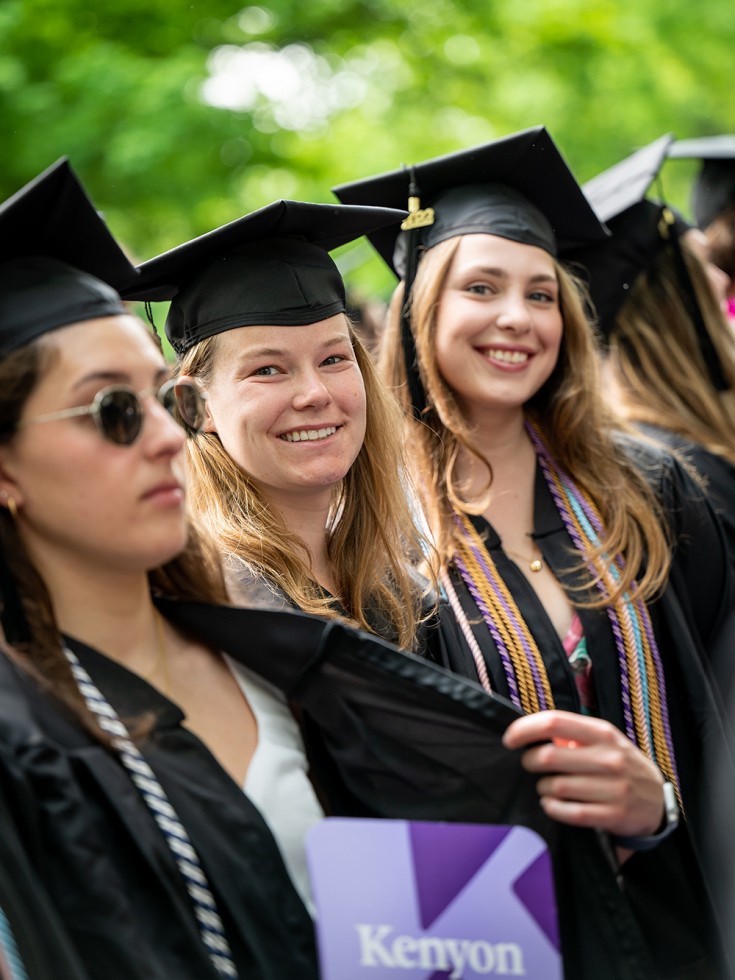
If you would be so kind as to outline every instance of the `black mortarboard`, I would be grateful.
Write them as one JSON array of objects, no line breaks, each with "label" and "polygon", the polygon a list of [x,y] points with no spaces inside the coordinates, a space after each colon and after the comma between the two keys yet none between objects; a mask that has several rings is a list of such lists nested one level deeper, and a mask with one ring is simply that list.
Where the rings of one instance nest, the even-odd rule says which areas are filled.
[{"label": "black mortarboard", "polygon": [[709,226],[716,217],[729,207],[735,206],[735,135],[728,134],[677,141],[672,147],[669,154],[670,158],[689,159],[698,159],[703,162],[692,188],[692,208],[698,224],[703,229]]},{"label": "black mortarboard", "polygon": [[698,335],[700,346],[713,382],[721,390],[727,387],[721,367],[704,322],[698,300],[681,252],[680,237],[690,226],[666,204],[645,199],[669,152],[674,137],[668,134],[640,149],[586,183],[583,190],[601,220],[607,224],[612,236],[604,242],[581,248],[563,250],[562,257],[566,263],[584,266],[591,299],[597,314],[598,324],[604,336],[610,338],[618,315],[638,277],[650,268],[657,256],[667,247],[671,248],[681,288],[681,294]]},{"label": "black mortarboard", "polygon": [[6,354],[48,332],[64,325],[105,316],[124,314],[126,310],[116,291],[129,284],[137,274],[90,200],[67,160],[61,159],[0,205],[0,355]]},{"label": "black mortarboard", "polygon": [[125,292],[126,298],[150,301],[173,299],[166,322],[166,335],[179,355],[201,340],[236,327],[252,325],[307,325],[346,311],[344,283],[328,251],[379,228],[398,224],[407,212],[373,207],[350,207],[279,200],[140,265],[140,278],[134,289]]},{"label": "black mortarboard", "polygon": [[[553,140],[544,127],[539,126],[473,148],[335,187],[333,191],[342,202],[348,204],[379,204],[390,207],[405,207],[410,195],[420,197],[421,208],[434,208],[434,222],[419,229],[417,245],[425,249],[458,234],[487,233],[538,246],[556,255],[557,246],[567,246],[604,239],[605,231],[587,202],[577,182]],[[407,239],[397,228],[378,230],[368,236],[383,259],[398,274],[403,276],[402,247],[396,248],[398,238]],[[412,181],[417,195],[408,194]]]},{"label": "black mortarboard", "polygon": [[658,174],[674,137],[666,134],[588,181],[582,188],[599,218],[607,223],[612,235],[605,242],[561,251],[564,261],[585,266],[591,296],[598,316],[600,328],[606,337],[610,335],[619,311],[625,301],[634,282],[662,250],[667,241],[659,229],[663,207],[645,199],[649,189]]},{"label": "black mortarboard", "polygon": [[[129,283],[137,273],[97,212],[67,160],[62,158],[0,205],[0,357],[64,325],[128,312],[115,289]],[[4,555],[0,555],[0,594],[2,598],[2,621],[7,638],[12,642],[28,639],[28,628],[20,600]]]},{"label": "black mortarboard", "polygon": [[[542,248],[554,256],[559,248],[603,240],[606,234],[549,133],[539,126],[466,150],[332,188],[336,196],[344,203],[380,204],[393,207],[409,206],[410,215],[399,228],[381,229],[368,236],[381,257],[405,283],[405,297],[409,299],[420,252],[458,235],[486,233]],[[427,406],[416,363],[416,356],[407,304],[402,316],[402,343],[413,413],[419,419]]]}]

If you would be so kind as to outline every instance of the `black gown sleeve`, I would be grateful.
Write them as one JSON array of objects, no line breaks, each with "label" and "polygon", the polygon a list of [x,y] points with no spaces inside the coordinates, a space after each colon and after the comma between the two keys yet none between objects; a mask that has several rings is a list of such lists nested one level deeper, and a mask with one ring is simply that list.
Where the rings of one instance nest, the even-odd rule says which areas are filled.
[{"label": "black gown sleeve", "polygon": [[683,611],[705,653],[709,652],[735,600],[735,585],[730,554],[723,528],[699,480],[671,452],[632,440],[625,442],[633,460],[652,484],[669,524],[673,551],[669,586],[674,589]]},{"label": "black gown sleeve", "polygon": [[692,470],[701,484],[703,490],[722,526],[731,563],[735,566],[735,466],[724,457],[709,451],[700,445],[686,440],[675,434],[655,426],[643,425],[638,426],[646,436],[657,441],[668,449],[688,467]]},{"label": "black gown sleeve", "polygon": [[0,908],[10,928],[16,952],[29,980],[86,980],[87,974],[82,965],[43,885],[41,878],[26,852],[8,804],[8,783],[15,782],[9,771],[8,761],[0,751]]}]

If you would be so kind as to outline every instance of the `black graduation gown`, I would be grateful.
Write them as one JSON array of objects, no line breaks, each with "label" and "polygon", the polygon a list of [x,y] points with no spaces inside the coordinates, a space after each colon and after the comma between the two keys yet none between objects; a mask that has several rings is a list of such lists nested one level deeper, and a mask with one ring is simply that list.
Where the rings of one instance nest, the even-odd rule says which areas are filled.
[{"label": "black graduation gown", "polygon": [[[332,814],[524,824],[537,830],[548,841],[554,866],[567,980],[647,980],[654,975],[627,898],[620,891],[597,833],[550,822],[539,808],[534,778],[521,769],[518,754],[503,749],[499,736],[518,712],[501,698],[488,696],[478,685],[338,623],[296,613],[218,607],[159,600],[160,611],[180,628],[234,657],[281,689],[301,713],[314,778]],[[0,664],[0,769],[11,782],[16,824],[24,830],[24,845],[43,875],[77,947],[100,978],[206,977],[212,975],[167,850],[119,763],[70,724],[6,662]],[[293,960],[298,928],[262,928],[277,891],[286,910],[295,899],[260,821],[235,786],[191,733],[179,730],[180,712],[141,680],[95,652],[77,645],[80,658],[108,697],[128,716],[150,708],[163,712],[144,751],[187,826],[212,879],[242,976],[311,976],[308,965],[284,974],[272,945],[285,944],[281,956]],[[250,974],[251,945],[277,967]],[[274,880],[263,882],[264,862]],[[252,908],[254,896],[265,909]]]},{"label": "black graduation gown", "polygon": [[709,451],[701,445],[691,442],[668,430],[655,426],[642,424],[637,427],[647,436],[664,445],[691,466],[703,482],[706,494],[723,527],[731,560],[735,566],[735,466],[723,457]]},{"label": "black graduation gown", "polygon": [[[728,556],[719,524],[692,478],[670,455],[632,442],[628,448],[655,488],[672,523],[675,551],[669,585],[659,600],[649,606],[664,669],[672,733],[687,820],[653,851],[635,853],[622,867],[622,882],[656,963],[652,977],[716,977],[719,944],[713,937],[710,897],[700,869],[702,844],[701,813],[703,761],[722,736],[721,707],[705,657],[733,601]],[[484,519],[472,518],[534,637],[545,664],[557,709],[580,711],[580,703],[574,677],[561,642],[545,610],[524,574],[504,551],[497,533]],[[624,731],[617,651],[606,611],[579,609],[592,667],[597,713]],[[533,536],[547,564],[572,596],[579,586],[579,573],[571,571],[578,559],[542,473],[537,466]],[[460,576],[454,570],[451,577],[485,660],[493,690],[508,697],[507,685],[497,648]],[[474,663],[467,648],[455,647],[448,667],[466,676],[477,677]],[[579,927],[585,929],[583,913]]]},{"label": "black graduation gown", "polygon": [[721,910],[722,928],[730,965],[729,977],[735,978],[735,850],[733,846],[733,815],[735,811],[735,780],[732,776],[733,760],[735,756],[735,673],[732,662],[735,649],[735,612],[732,612],[723,627],[713,652],[714,661],[724,693],[728,725],[724,739],[708,762],[709,781],[703,816],[705,828],[706,857],[718,906]]},{"label": "black graduation gown", "polygon": [[29,980],[85,980],[86,974],[76,955],[37,873],[28,860],[9,812],[3,792],[0,787],[0,907],[9,924],[18,955]]},{"label": "black graduation gown", "polygon": [[[162,602],[159,608],[182,629],[209,639],[282,690],[300,714],[314,777],[328,811],[334,815],[520,824],[533,828],[546,839],[552,856],[566,978],[572,980],[650,980],[654,969],[628,900],[619,890],[606,843],[595,831],[567,827],[548,819],[540,808],[534,778],[520,767],[520,753],[507,751],[499,741],[503,730],[520,713],[504,699],[487,695],[479,685],[398,650],[373,636],[296,612],[282,612],[277,620],[266,611],[251,609],[215,609],[201,604]],[[250,643],[240,642],[244,632]]]},{"label": "black graduation gown", "polygon": [[[217,977],[202,943],[183,881],[162,835],[118,758],[82,731],[4,656],[0,656],[0,779],[17,837],[47,890],[90,980],[203,980]],[[155,714],[155,727],[142,749],[185,827],[205,869],[220,910],[240,978],[283,980],[318,977],[312,922],[292,886],[274,840],[260,814],[194,735],[181,725],[181,711],[134,674],[80,643],[71,643],[81,662],[122,718]]]}]

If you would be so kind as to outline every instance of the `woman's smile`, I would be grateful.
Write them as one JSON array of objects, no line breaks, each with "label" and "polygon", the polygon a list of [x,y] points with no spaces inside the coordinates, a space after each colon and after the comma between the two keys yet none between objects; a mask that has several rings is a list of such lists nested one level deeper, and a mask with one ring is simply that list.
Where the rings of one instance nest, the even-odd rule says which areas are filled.
[{"label": "woman's smile", "polygon": [[531,357],[533,356],[533,352],[524,349],[501,346],[478,346],[474,349],[488,361],[497,366],[502,370],[521,370],[527,366]]},{"label": "woman's smile", "polygon": [[322,442],[329,437],[335,434],[341,426],[333,425],[307,428],[289,431],[280,435],[279,438],[290,443],[307,442]]}]

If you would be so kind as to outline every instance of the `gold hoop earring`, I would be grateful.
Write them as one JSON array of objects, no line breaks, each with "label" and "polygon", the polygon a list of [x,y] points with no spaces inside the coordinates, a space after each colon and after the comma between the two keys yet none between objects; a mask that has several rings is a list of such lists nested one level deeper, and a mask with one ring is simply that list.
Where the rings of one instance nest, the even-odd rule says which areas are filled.
[{"label": "gold hoop earring", "polygon": [[5,490],[0,495],[3,499],[7,501],[7,509],[13,519],[17,519],[18,511],[17,504],[14,497],[10,496]]}]

